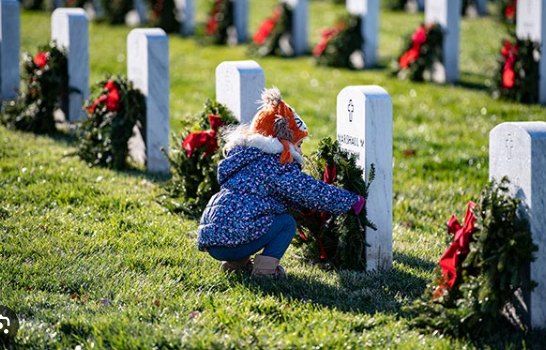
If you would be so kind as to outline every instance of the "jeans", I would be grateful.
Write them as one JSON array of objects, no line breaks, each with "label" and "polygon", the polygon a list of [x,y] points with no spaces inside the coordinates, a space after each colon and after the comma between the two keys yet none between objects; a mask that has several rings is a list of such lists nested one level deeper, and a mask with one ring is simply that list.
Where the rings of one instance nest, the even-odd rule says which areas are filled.
[{"label": "jeans", "polygon": [[255,240],[235,247],[224,247],[220,246],[212,247],[208,249],[209,254],[215,259],[223,261],[235,261],[244,259],[257,252],[263,248],[262,256],[263,255],[279,259],[283,256],[291,242],[296,232],[296,223],[293,217],[288,214],[283,214],[275,217],[271,226],[267,233]]}]

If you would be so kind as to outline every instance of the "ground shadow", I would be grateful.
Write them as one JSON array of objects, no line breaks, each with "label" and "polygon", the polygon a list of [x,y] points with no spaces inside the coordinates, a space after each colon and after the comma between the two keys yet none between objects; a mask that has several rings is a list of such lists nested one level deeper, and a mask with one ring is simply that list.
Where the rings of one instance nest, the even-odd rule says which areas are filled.
[{"label": "ground shadow", "polygon": [[467,72],[462,72],[459,80],[454,85],[467,89],[471,90],[484,91],[488,91],[490,88],[485,84],[486,80],[490,79],[490,77],[482,74]]},{"label": "ground shadow", "polygon": [[[396,314],[400,313],[402,305],[409,303],[423,293],[428,280],[405,271],[401,268],[395,266],[388,271],[376,272],[358,272],[346,270],[338,270],[332,271],[337,279],[333,284],[318,280],[313,276],[300,276],[289,274],[286,279],[278,281],[267,279],[257,279],[240,276],[239,282],[254,292],[259,292],[273,296],[308,302],[330,308],[334,308],[345,312],[372,313],[380,312]],[[395,259],[400,259],[414,263],[421,267],[427,263],[417,258],[398,253]]]}]

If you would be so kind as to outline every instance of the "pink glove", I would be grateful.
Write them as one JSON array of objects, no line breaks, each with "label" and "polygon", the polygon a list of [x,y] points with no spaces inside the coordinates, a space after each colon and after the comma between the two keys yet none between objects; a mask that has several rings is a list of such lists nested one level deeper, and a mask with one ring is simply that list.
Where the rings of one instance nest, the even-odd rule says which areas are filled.
[{"label": "pink glove", "polygon": [[366,200],[364,197],[360,196],[358,196],[358,199],[352,207],[353,210],[356,215],[359,215],[365,206],[366,204]]}]

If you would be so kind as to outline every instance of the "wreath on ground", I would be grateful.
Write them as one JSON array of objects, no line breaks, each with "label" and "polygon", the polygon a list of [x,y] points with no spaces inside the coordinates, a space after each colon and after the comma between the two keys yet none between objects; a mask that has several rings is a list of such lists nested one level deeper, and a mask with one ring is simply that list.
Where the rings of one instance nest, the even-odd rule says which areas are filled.
[{"label": "wreath on ground", "polygon": [[182,20],[178,18],[178,11],[174,0],[148,0],[149,5],[151,9],[150,22],[150,27],[157,27],[162,28],[165,32],[170,33],[179,32],[180,26],[180,20]]},{"label": "wreath on ground", "polygon": [[[344,269],[365,270],[366,266],[365,250],[366,246],[366,234],[368,229],[376,230],[375,225],[368,220],[365,207],[360,214],[356,215],[352,212],[335,217],[323,212],[309,211],[296,211],[294,215],[298,223],[299,235],[299,241],[302,246],[305,258],[312,262],[318,262],[324,265]],[[307,172],[315,178],[344,189],[367,198],[370,186],[375,176],[375,170],[373,166],[366,182],[363,178],[363,171],[357,166],[355,157],[340,149],[338,142],[325,137],[320,143],[317,151],[312,154],[307,165]]]},{"label": "wreath on ground", "polygon": [[538,249],[533,243],[527,220],[519,215],[520,200],[511,197],[508,193],[509,181],[505,178],[498,183],[492,182],[485,187],[477,204],[469,202],[464,223],[460,224],[455,215],[447,222],[448,232],[454,238],[440,260],[436,281],[428,286],[423,296],[404,310],[412,315],[410,322],[412,326],[458,337],[480,338],[486,336],[498,336],[500,330],[515,328],[525,330],[517,297],[528,284],[531,289],[534,283],[528,281],[524,271],[533,258],[533,252]]},{"label": "wreath on ground", "polygon": [[273,55],[289,57],[294,55],[294,50],[292,42],[292,21],[293,11],[290,5],[286,2],[282,2],[275,7],[272,15],[263,21],[254,35],[250,49],[251,53],[261,56]]},{"label": "wreath on ground", "polygon": [[133,0],[101,0],[101,4],[103,9],[104,9],[105,17],[110,24],[124,24],[127,13],[133,9]]},{"label": "wreath on ground", "polygon": [[23,54],[22,71],[24,86],[15,101],[4,102],[4,112],[0,117],[0,122],[9,127],[41,134],[52,133],[56,131],[54,115],[54,111],[67,103],[68,87],[67,59],[65,50],[53,42],[40,47],[35,55],[27,53]]},{"label": "wreath on ground", "polygon": [[125,78],[120,76],[108,78],[98,83],[94,89],[97,93],[86,102],[85,107],[88,117],[80,126],[80,140],[76,154],[90,166],[100,166],[117,169],[121,169],[127,167],[127,158],[129,153],[128,142],[132,135],[134,127],[139,123],[144,127],[145,119],[145,99],[141,92],[133,87],[132,83]]},{"label": "wreath on ground", "polygon": [[174,143],[178,148],[173,147],[167,157],[171,165],[173,177],[165,187],[165,193],[159,197],[159,202],[172,212],[191,218],[198,218],[212,196],[221,189],[217,181],[217,166],[223,155],[220,149],[219,134],[223,127],[239,123],[229,109],[220,103],[207,100],[203,110],[199,115],[197,124],[183,132],[180,137],[174,137]]},{"label": "wreath on ground", "polygon": [[445,81],[445,69],[443,65],[443,30],[439,24],[428,24],[430,25],[421,24],[414,33],[410,36],[403,52],[398,58],[395,64],[396,67],[395,72],[398,77],[402,79],[408,78],[414,81],[430,81],[441,82]]},{"label": "wreath on ground", "polygon": [[230,0],[214,0],[205,25],[205,38],[212,43],[217,45],[232,44],[237,44],[238,40],[237,36],[237,32],[234,21],[234,3]]},{"label": "wreath on ground", "polygon": [[500,12],[499,15],[502,21],[508,24],[512,24],[512,25],[516,23],[517,7],[517,0],[499,0],[499,8]]},{"label": "wreath on ground", "polygon": [[532,40],[522,40],[515,38],[511,40],[504,40],[499,59],[499,67],[494,79],[494,85],[493,96],[497,98],[500,97],[517,101],[521,103],[537,103],[539,91],[539,63],[541,55],[540,45]]},{"label": "wreath on ground", "polygon": [[354,69],[363,69],[365,66],[365,58],[362,49],[364,41],[361,30],[362,20],[360,16],[353,15],[349,15],[337,21],[334,27],[323,30],[320,42],[313,48],[313,53],[319,65],[323,65],[337,67],[344,67]]}]

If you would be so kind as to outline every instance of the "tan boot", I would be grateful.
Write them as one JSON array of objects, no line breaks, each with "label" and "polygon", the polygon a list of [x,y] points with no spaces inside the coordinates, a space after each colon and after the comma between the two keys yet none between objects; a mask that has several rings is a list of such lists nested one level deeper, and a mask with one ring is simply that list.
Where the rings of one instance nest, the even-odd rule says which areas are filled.
[{"label": "tan boot", "polygon": [[225,272],[252,271],[252,262],[249,258],[245,258],[237,261],[223,261],[221,265],[222,270]]},{"label": "tan boot", "polygon": [[254,260],[254,264],[252,272],[252,276],[264,276],[281,277],[285,277],[286,273],[283,267],[279,264],[279,260],[275,258],[267,256],[261,255],[256,255]]}]

